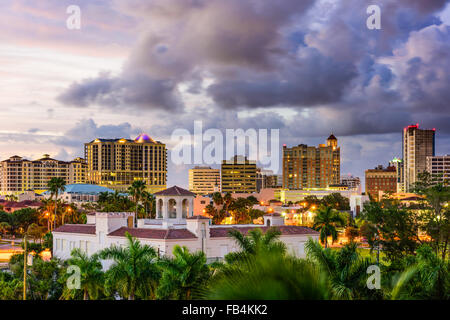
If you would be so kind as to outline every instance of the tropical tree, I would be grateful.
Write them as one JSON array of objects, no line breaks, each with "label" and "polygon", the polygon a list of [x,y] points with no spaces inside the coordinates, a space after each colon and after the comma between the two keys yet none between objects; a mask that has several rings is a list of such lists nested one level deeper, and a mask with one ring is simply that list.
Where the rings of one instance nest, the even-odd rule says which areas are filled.
[{"label": "tropical tree", "polygon": [[160,275],[160,271],[156,264],[158,259],[156,251],[151,247],[147,245],[142,245],[139,241],[134,238],[127,232],[126,234],[127,242],[126,247],[116,246],[114,245],[101,251],[99,255],[101,259],[113,259],[113,264],[105,274],[106,280],[105,285],[107,293],[117,292],[121,297],[133,300],[137,297],[143,299],[154,298],[157,285]]},{"label": "tropical tree", "polygon": [[[103,290],[104,278],[104,274],[102,270],[102,265],[98,255],[94,254],[89,257],[86,253],[82,252],[78,247],[71,252],[71,258],[66,261],[66,266],[75,266],[79,268],[80,273],[79,282],[83,300],[97,299]],[[69,289],[66,284],[61,299],[75,299],[80,291],[77,289]]]},{"label": "tropical tree", "polygon": [[147,217],[154,218],[156,214],[156,204],[155,206],[156,201],[155,197],[150,193],[146,191],[144,191],[142,195],[142,200],[144,207],[145,213]]},{"label": "tropical tree", "polygon": [[336,299],[345,299],[349,300],[358,299],[362,299],[370,297],[376,297],[381,298],[383,296],[372,290],[368,290],[366,285],[367,277],[367,268],[375,262],[368,258],[361,258],[357,251],[357,243],[349,243],[339,250],[333,250],[330,248],[324,248],[316,241],[309,239],[305,246],[308,257],[313,263],[317,264],[320,269],[327,274],[328,282],[332,293],[332,297]]},{"label": "tropical tree", "polygon": [[162,271],[162,276],[156,293],[158,298],[163,299],[177,299],[188,300],[198,298],[198,290],[206,286],[211,274],[210,270],[206,264],[206,255],[201,251],[191,253],[185,246],[181,247],[176,245],[173,250],[173,258],[165,258],[160,261],[159,266]]},{"label": "tropical tree", "polygon": [[128,189],[128,193],[133,197],[135,206],[135,224],[137,223],[138,213],[138,206],[140,201],[141,201],[146,188],[146,184],[145,181],[141,180],[135,180]]},{"label": "tropical tree", "polygon": [[9,230],[11,226],[10,226],[8,222],[0,222],[0,231],[3,235],[7,235],[6,234]]},{"label": "tropical tree", "polygon": [[341,214],[337,211],[331,207],[327,207],[321,206],[317,211],[314,219],[313,228],[320,232],[320,240],[325,246],[327,249],[327,240],[330,235],[332,238],[332,242],[337,241],[337,227],[345,225],[345,220]]},{"label": "tropical tree", "polygon": [[48,190],[49,190],[51,194],[51,198],[53,197],[55,198],[54,203],[54,225],[53,227],[55,230],[56,226],[57,208],[57,204],[58,196],[60,192],[64,192],[66,183],[64,179],[54,177],[49,180],[48,185]]},{"label": "tropical tree", "polygon": [[264,253],[276,251],[283,255],[286,253],[286,245],[278,239],[281,234],[278,228],[272,227],[267,230],[264,234],[258,227],[249,231],[247,236],[243,235],[240,231],[233,229],[229,231],[229,235],[233,238],[240,248],[240,251],[228,253],[225,257],[225,261],[229,264],[245,260],[249,256],[255,255],[261,252]]},{"label": "tropical tree", "polygon": [[225,264],[219,268],[204,293],[204,297],[208,299],[221,300],[311,300],[321,300],[328,299],[329,293],[327,286],[325,274],[305,260],[296,258],[276,250],[268,252],[259,252],[254,255],[249,255],[244,259],[232,264]]}]

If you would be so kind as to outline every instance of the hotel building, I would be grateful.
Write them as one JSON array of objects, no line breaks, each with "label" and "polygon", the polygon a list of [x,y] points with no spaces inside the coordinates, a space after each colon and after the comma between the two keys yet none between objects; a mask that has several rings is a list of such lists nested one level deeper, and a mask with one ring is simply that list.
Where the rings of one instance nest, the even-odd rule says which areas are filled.
[{"label": "hotel building", "polygon": [[402,159],[394,158],[393,160],[389,162],[389,166],[395,167],[396,168],[397,178],[397,193],[401,193],[405,192],[404,175],[404,166],[403,161]]},{"label": "hotel building", "polygon": [[444,156],[435,156],[427,157],[427,171],[432,175],[436,182],[441,183],[445,185],[449,185],[450,181],[450,155],[446,155]]},{"label": "hotel building", "polygon": [[361,184],[360,179],[359,177],[355,177],[351,175],[341,176],[341,185],[347,186],[349,190],[354,190],[358,192],[359,194],[361,191]]},{"label": "hotel building", "polygon": [[123,192],[127,190],[134,180],[142,180],[146,182],[147,190],[152,193],[162,190],[166,188],[167,174],[167,152],[165,144],[154,140],[145,134],[141,134],[135,140],[125,139],[97,139],[85,144],[85,156],[88,167],[88,174],[87,179],[89,183],[106,187]]},{"label": "hotel building", "polygon": [[337,139],[333,134],[327,140],[326,145],[321,144],[317,147],[309,146],[303,144],[290,148],[283,146],[283,189],[323,188],[340,183],[340,150]]},{"label": "hotel building", "polygon": [[0,194],[20,194],[30,190],[38,192],[46,190],[49,182],[51,178],[62,178],[67,184],[74,183],[84,183],[86,178],[87,166],[83,158],[77,158],[71,162],[67,162],[53,159],[46,153],[43,158],[37,160],[31,161],[18,156],[14,156],[4,161],[0,162]]},{"label": "hotel building", "polygon": [[235,156],[229,160],[223,160],[221,167],[221,192],[226,193],[226,192],[235,193],[252,193],[257,191],[257,187],[256,183],[257,177],[257,171],[256,162],[249,160],[245,157],[241,156]]},{"label": "hotel building", "polygon": [[403,152],[404,174],[404,184],[405,192],[409,192],[416,180],[419,173],[426,171],[427,167],[427,157],[431,156],[435,156],[435,129],[419,129],[419,124],[406,126],[403,131]]},{"label": "hotel building", "polygon": [[220,192],[220,169],[214,169],[210,167],[205,167],[197,166],[189,170],[189,191],[198,194],[210,194],[214,192]]},{"label": "hotel building", "polygon": [[380,191],[384,192],[397,193],[397,172],[396,168],[391,166],[385,168],[381,165],[374,169],[370,169],[365,171],[365,190],[366,194],[371,195],[375,199],[379,199]]}]

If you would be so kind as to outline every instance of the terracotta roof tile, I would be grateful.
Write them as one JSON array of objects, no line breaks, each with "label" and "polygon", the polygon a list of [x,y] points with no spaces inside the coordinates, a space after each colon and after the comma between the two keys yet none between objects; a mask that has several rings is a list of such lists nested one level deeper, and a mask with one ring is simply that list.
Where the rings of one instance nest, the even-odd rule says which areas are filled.
[{"label": "terracotta roof tile", "polygon": [[308,235],[306,234],[315,235],[319,233],[312,229],[306,227],[298,226],[274,226],[272,227],[231,227],[227,228],[227,227],[210,228],[210,237],[225,237],[229,236],[227,231],[233,230],[237,230],[241,232],[241,233],[245,235],[251,230],[257,228],[261,229],[264,234],[269,228],[276,228],[280,230],[283,235],[303,235],[301,234]]},{"label": "terracotta roof tile", "polygon": [[54,232],[72,233],[89,234],[96,234],[96,226],[92,224],[66,224],[61,226],[54,230]]},{"label": "terracotta roof tile", "polygon": [[196,196],[196,194],[189,191],[185,189],[179,187],[175,185],[175,186],[172,187],[158,192],[154,193],[154,195],[168,196],[172,195],[173,196]]},{"label": "terracotta roof tile", "polygon": [[115,236],[124,237],[127,231],[131,236],[138,238],[157,239],[193,239],[198,238],[194,234],[186,229],[164,229],[142,228],[131,228],[123,227],[110,233],[108,236]]}]

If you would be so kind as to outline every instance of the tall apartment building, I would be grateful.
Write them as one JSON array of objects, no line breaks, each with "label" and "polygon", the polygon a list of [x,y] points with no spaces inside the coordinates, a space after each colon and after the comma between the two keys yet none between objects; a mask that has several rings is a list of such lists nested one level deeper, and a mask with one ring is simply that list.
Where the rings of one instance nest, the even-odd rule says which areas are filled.
[{"label": "tall apartment building", "polygon": [[398,193],[402,193],[405,192],[404,175],[404,164],[402,159],[394,158],[393,160],[389,162],[389,166],[395,167],[396,168],[397,178],[397,191]]},{"label": "tall apartment building", "polygon": [[165,144],[154,140],[146,134],[140,134],[135,140],[125,139],[97,139],[85,144],[85,156],[88,167],[88,182],[111,188],[120,191],[126,191],[134,180],[142,180],[146,182],[147,190],[152,193],[157,192],[166,188],[167,174],[167,152]]},{"label": "tall apartment building", "polygon": [[257,173],[256,161],[249,160],[245,157],[241,156],[235,156],[229,160],[223,160],[221,167],[221,192],[240,193],[251,193],[257,191],[256,181]]},{"label": "tall apartment building", "polygon": [[397,192],[397,172],[395,167],[390,166],[384,169],[382,165],[380,165],[374,169],[369,169],[365,171],[365,190],[366,194],[370,194],[373,198],[378,199],[379,197],[379,191],[395,193]]},{"label": "tall apartment building", "polygon": [[66,184],[79,183],[86,183],[87,166],[83,158],[77,158],[70,162],[62,161],[50,158],[49,154],[45,154],[43,158],[37,160],[31,161],[18,156],[14,156],[4,161],[0,162],[0,194],[19,194],[28,191],[42,191],[47,189],[48,183],[51,178],[63,178]]},{"label": "tall apartment building", "polygon": [[445,185],[450,185],[450,155],[445,155],[443,156],[433,156],[427,157],[427,171],[432,175],[436,182],[441,183]]},{"label": "tall apartment building", "polygon": [[220,170],[209,167],[197,166],[189,170],[189,191],[198,194],[210,194],[214,192],[220,191]]},{"label": "tall apartment building", "polygon": [[411,188],[416,181],[419,173],[426,171],[426,160],[428,156],[435,156],[435,129],[419,129],[419,124],[406,126],[403,131],[403,152],[404,174],[404,184],[405,192],[409,192]]},{"label": "tall apartment building", "polygon": [[338,141],[334,135],[330,135],[325,144],[321,144],[317,147],[309,146],[303,144],[290,148],[283,146],[283,188],[286,189],[325,188],[331,185],[340,183],[340,147],[338,147]]}]

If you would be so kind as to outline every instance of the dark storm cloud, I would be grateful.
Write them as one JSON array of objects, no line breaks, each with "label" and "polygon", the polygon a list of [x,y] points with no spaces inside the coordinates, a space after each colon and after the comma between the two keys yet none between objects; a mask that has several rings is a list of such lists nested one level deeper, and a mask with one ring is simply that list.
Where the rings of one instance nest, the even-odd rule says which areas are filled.
[{"label": "dark storm cloud", "polygon": [[[280,2],[261,0],[248,1],[232,0],[157,0],[151,1],[134,0],[126,2],[117,1],[119,10],[139,21],[142,31],[135,47],[124,65],[122,73],[117,76],[105,74],[73,84],[60,97],[61,102],[82,107],[97,105],[115,108],[138,108],[158,111],[158,117],[168,121],[157,128],[161,133],[181,124],[190,126],[188,119],[202,119],[208,126],[221,128],[222,124],[215,120],[219,113],[229,126],[236,124],[251,125],[233,114],[225,116],[223,111],[285,107],[298,111],[294,120],[276,117],[267,111],[267,127],[283,128],[287,139],[291,136],[323,136],[331,130],[338,135],[377,134],[397,132],[405,125],[422,121],[430,124],[446,116],[449,106],[449,60],[449,26],[441,25],[436,15],[449,1],[388,0],[380,2],[382,17],[382,30],[370,30],[366,27],[367,7],[374,3],[368,0],[353,0],[330,2],[327,8],[322,1],[307,1],[287,0]],[[179,91],[180,85],[184,85],[191,94],[205,95],[213,100],[212,113],[204,112],[199,106],[191,112],[195,117],[182,113],[185,106]]]}]

